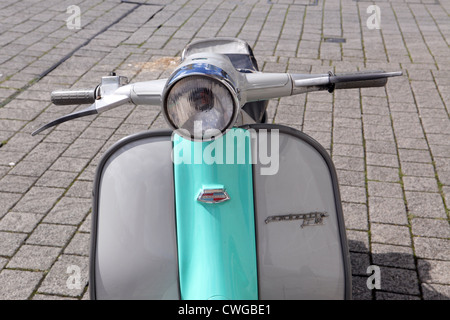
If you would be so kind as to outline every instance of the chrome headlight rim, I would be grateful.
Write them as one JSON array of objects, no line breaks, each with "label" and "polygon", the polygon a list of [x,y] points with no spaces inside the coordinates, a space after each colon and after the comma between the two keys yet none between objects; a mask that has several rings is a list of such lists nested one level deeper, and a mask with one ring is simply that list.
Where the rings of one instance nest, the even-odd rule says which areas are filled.
[{"label": "chrome headlight rim", "polygon": [[[181,80],[189,77],[196,76],[207,78],[216,82],[224,86],[228,91],[233,100],[232,115],[226,127],[222,129],[218,129],[222,135],[225,134],[226,130],[230,129],[236,121],[238,117],[240,107],[239,98],[239,91],[234,82],[224,70],[216,66],[205,63],[192,63],[194,64],[185,65],[174,72],[167,82],[162,95],[162,109],[165,120],[173,130],[181,129],[175,125],[168,114],[167,101],[169,94],[175,84],[176,84]],[[209,138],[205,137],[196,137],[192,134],[188,137],[185,135],[183,136],[192,140],[200,140],[205,141],[213,139],[218,137]]]}]

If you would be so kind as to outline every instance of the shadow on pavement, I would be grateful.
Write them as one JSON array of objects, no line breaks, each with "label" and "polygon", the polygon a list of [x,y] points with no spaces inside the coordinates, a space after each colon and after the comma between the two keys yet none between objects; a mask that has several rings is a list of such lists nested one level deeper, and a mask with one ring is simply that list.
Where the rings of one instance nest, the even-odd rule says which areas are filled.
[{"label": "shadow on pavement", "polygon": [[[366,244],[360,241],[348,240],[349,245],[352,270],[352,292],[354,300],[419,300],[423,299],[430,300],[450,300],[450,295],[445,292],[439,292],[435,287],[445,287],[431,282],[433,279],[431,275],[432,267],[428,261],[421,259],[419,265],[412,254],[400,252],[395,252],[395,248],[404,249],[400,247],[385,245],[385,249],[383,253],[372,252],[370,255]],[[369,266],[379,266],[379,280],[380,288],[369,289],[370,284],[375,284],[375,274],[373,270],[368,269]],[[388,252],[391,247],[393,252]]]}]

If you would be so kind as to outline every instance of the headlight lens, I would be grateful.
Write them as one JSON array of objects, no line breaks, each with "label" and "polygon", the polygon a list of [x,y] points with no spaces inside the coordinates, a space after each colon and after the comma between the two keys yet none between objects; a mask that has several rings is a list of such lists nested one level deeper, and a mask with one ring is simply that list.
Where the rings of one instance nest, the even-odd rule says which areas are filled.
[{"label": "headlight lens", "polygon": [[213,78],[196,75],[181,78],[173,85],[168,93],[165,106],[168,119],[175,128],[187,129],[192,137],[197,138],[208,138],[205,130],[216,129],[222,132],[231,126],[236,110],[235,100],[230,91],[223,83]]}]

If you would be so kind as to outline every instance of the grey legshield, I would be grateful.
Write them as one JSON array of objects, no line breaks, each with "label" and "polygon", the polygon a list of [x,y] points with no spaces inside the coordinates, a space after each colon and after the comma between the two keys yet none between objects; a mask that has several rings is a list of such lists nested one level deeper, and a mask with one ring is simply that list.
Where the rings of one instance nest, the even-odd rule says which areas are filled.
[{"label": "grey legshield", "polygon": [[260,175],[262,165],[258,160],[254,167],[254,186],[255,220],[257,240],[258,273],[259,299],[351,299],[351,275],[349,254],[336,172],[329,156],[321,145],[305,134],[289,127],[277,125],[256,124],[243,127],[256,130],[259,136],[262,130],[267,130],[271,134],[278,129],[280,154],[278,172],[273,175]]},{"label": "grey legshield", "polygon": [[120,141],[107,152],[100,163],[95,180],[90,269],[90,294],[92,299],[179,299],[178,280],[178,267],[176,247],[176,234],[174,205],[173,172],[171,157],[171,131],[147,132],[129,137]]}]

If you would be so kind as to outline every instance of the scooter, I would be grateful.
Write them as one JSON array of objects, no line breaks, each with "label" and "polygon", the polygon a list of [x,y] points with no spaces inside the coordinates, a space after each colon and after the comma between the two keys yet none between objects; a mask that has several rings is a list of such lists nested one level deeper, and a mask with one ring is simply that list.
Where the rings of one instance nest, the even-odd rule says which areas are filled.
[{"label": "scooter", "polygon": [[246,42],[232,38],[216,38],[192,42],[183,51],[180,64],[169,78],[128,84],[125,78],[114,74],[102,77],[101,84],[90,90],[60,90],[52,92],[51,99],[55,105],[92,104],[87,108],[62,117],[36,130],[33,135],[68,120],[100,113],[128,103],[161,106],[165,119],[173,130],[151,130],[123,138],[108,150],[99,163],[94,182],[89,286],[91,299],[181,299],[185,300],[324,299],[351,299],[351,269],[337,176],[331,158],[319,143],[304,133],[286,126],[267,123],[267,107],[269,99],[316,91],[385,86],[388,77],[400,76],[402,72],[357,72],[350,74],[297,74],[260,72],[252,50]]}]

